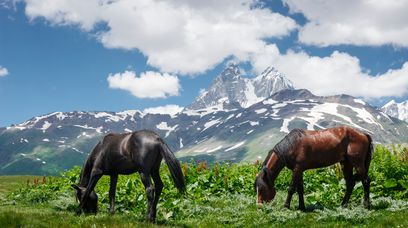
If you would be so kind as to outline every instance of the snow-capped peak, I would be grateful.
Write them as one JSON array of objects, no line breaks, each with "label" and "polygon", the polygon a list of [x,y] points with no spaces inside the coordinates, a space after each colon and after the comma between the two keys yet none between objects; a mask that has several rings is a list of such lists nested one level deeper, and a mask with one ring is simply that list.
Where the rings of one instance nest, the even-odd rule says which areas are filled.
[{"label": "snow-capped peak", "polygon": [[198,110],[220,105],[224,106],[224,109],[240,108],[244,107],[245,108],[259,102],[277,92],[287,89],[294,89],[293,84],[283,75],[273,67],[268,67],[259,75],[253,78],[242,78],[238,65],[234,64],[230,64],[216,77],[209,88],[201,93],[190,106],[186,107],[186,109]]},{"label": "snow-capped peak", "polygon": [[385,104],[382,108],[386,108],[397,104],[397,103],[393,98],[392,100]]},{"label": "snow-capped peak", "polygon": [[397,118],[401,120],[408,121],[408,100],[400,103],[398,103],[394,100],[391,100],[381,108],[382,111],[390,116]]},{"label": "snow-capped peak", "polygon": [[256,78],[274,77],[277,76],[281,76],[282,74],[278,71],[277,70],[277,69],[272,66],[267,67],[261,74],[259,74]]},{"label": "snow-capped peak", "polygon": [[241,73],[238,65],[234,63],[230,63],[222,72],[219,77],[225,80],[226,78],[227,80],[231,78],[238,78]]}]

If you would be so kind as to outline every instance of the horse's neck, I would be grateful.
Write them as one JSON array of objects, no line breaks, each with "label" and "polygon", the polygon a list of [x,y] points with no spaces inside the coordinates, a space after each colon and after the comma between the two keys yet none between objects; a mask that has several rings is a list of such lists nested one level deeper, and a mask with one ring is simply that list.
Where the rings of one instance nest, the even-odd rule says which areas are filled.
[{"label": "horse's neck", "polygon": [[83,187],[87,187],[87,186],[89,182],[90,177],[92,169],[93,166],[90,158],[88,158],[81,171],[80,178],[80,180],[79,185]]},{"label": "horse's neck", "polygon": [[277,153],[272,153],[266,164],[266,166],[270,171],[271,169],[271,180],[274,182],[277,177],[281,171],[284,167],[284,165],[282,161],[280,161],[279,157],[275,154]]}]

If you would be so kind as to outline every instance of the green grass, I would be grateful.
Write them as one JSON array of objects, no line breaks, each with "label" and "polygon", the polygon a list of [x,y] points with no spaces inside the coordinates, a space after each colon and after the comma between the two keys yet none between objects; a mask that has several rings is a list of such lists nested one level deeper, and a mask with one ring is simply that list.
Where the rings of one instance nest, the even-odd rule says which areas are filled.
[{"label": "green grass", "polygon": [[[174,187],[166,166],[161,167],[161,176],[165,185],[158,207],[157,224],[147,223],[145,219],[146,201],[143,186],[138,175],[120,176],[117,189],[116,204],[117,213],[112,216],[108,214],[108,201],[109,178],[104,176],[99,182],[96,189],[99,197],[99,213],[95,216],[76,216],[75,211],[78,205],[70,185],[78,182],[80,168],[77,167],[56,177],[46,177],[45,184],[41,177],[38,184],[33,184],[33,177],[21,176],[0,176],[0,191],[5,197],[0,206],[0,227],[18,227],[22,226],[45,227],[138,227],[152,226],[203,227],[259,227],[264,226],[283,227],[388,227],[393,226],[408,227],[408,155],[408,149],[396,146],[390,149],[378,145],[370,167],[372,210],[364,209],[361,202],[363,193],[361,184],[357,184],[353,192],[349,208],[338,207],[344,194],[345,186],[339,166],[307,171],[304,177],[306,206],[309,212],[305,213],[294,209],[297,205],[297,195],[295,194],[290,211],[283,206],[291,176],[289,169],[284,170],[276,181],[277,195],[273,202],[260,208],[256,208],[253,184],[255,176],[261,166],[257,164],[217,164],[210,166],[203,163],[197,164],[182,164],[183,171],[186,176],[187,190],[186,195],[180,195]],[[27,178],[31,180],[29,186],[26,182]]]},{"label": "green grass", "polygon": [[[228,197],[209,197],[204,204],[186,201],[181,204],[186,208],[174,217],[167,220],[161,214],[156,224],[151,224],[144,221],[144,213],[121,212],[110,216],[105,209],[96,215],[84,216],[76,216],[74,212],[61,211],[50,208],[34,206],[14,205],[0,206],[0,227],[20,227],[24,226],[41,227],[156,227],[160,226],[179,227],[217,227],[234,226],[246,227],[263,226],[286,227],[348,227],[352,226],[367,227],[388,227],[393,226],[408,227],[408,205],[384,209],[365,210],[361,205],[354,204],[348,209],[339,208],[331,209],[320,208],[308,213],[304,213],[293,209],[289,210],[282,207],[283,201],[286,194],[280,193],[275,202],[260,209],[256,208],[254,202],[255,198],[242,195],[236,195]],[[384,203],[378,200],[373,200],[373,207],[381,207]],[[404,204],[404,202],[392,201],[393,204]],[[309,208],[316,207],[316,205],[307,204]]]},{"label": "green grass", "polygon": [[41,177],[33,176],[26,176],[22,175],[24,176],[0,176],[0,200],[2,199],[4,200],[8,193],[24,185],[25,184],[27,184],[27,180],[28,181],[32,183],[37,177],[37,179]]},{"label": "green grass", "polygon": [[138,221],[138,219],[131,215],[126,215],[120,214],[111,216],[105,213],[102,213],[95,216],[75,216],[73,213],[69,212],[56,211],[51,209],[19,206],[0,206],[0,227],[160,227],[160,225],[147,223]]}]

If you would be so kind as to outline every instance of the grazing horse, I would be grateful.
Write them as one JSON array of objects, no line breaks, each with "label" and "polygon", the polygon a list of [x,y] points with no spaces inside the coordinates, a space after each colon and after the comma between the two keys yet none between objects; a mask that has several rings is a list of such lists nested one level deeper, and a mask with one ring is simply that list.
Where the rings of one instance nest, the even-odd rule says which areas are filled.
[{"label": "grazing horse", "polygon": [[[325,130],[313,131],[294,129],[287,135],[271,150],[263,163],[263,167],[256,177],[255,184],[255,189],[257,193],[257,204],[260,205],[265,202],[269,202],[274,199],[276,192],[274,185],[275,180],[281,171],[285,166],[292,170],[292,180],[288,190],[288,195],[285,203],[285,207],[289,208],[293,194],[297,191],[299,199],[299,210],[305,210],[304,200],[303,171],[322,167],[326,167],[334,164],[340,162],[346,183],[346,190],[344,198],[341,205],[346,208],[356,181],[361,179],[364,190],[364,206],[369,209],[370,205],[369,193],[370,181],[368,173],[373,148],[371,136],[349,127],[344,126]],[[353,167],[357,172],[353,176]]]},{"label": "grazing horse", "polygon": [[[80,180],[79,185],[71,185],[77,192],[77,197],[80,201],[78,215],[82,211],[86,213],[96,213],[97,207],[97,197],[94,191],[94,187],[102,175],[110,175],[110,188],[109,192],[110,206],[110,212],[114,214],[114,206],[116,186],[119,173],[127,175],[137,172],[140,174],[142,183],[144,184],[148,202],[148,219],[154,222],[156,215],[156,207],[163,187],[163,183],[158,172],[163,156],[176,186],[180,192],[185,192],[185,183],[183,174],[179,162],[171,151],[166,143],[155,132],[144,130],[130,133],[118,134],[108,134],[98,143],[89,156],[81,171]],[[152,186],[151,177],[154,182],[154,187]]]}]

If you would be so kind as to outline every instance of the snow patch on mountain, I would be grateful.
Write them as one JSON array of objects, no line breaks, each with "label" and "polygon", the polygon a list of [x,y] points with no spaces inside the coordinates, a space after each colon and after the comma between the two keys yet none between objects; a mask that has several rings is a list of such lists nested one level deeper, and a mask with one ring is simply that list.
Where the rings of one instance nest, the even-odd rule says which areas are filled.
[{"label": "snow patch on mountain", "polygon": [[47,121],[46,120],[40,129],[41,130],[44,132],[49,128],[52,124]]},{"label": "snow patch on mountain", "polygon": [[156,124],[156,128],[160,130],[167,131],[165,135],[165,138],[168,137],[171,132],[175,130],[178,126],[177,124],[173,126],[172,127],[168,126],[167,122],[160,122],[157,126]]},{"label": "snow patch on mountain", "polygon": [[253,126],[259,125],[259,122],[257,121],[249,121],[250,125]]},{"label": "snow patch on mountain", "polygon": [[267,109],[266,108],[262,108],[254,111],[258,114],[261,114],[267,111]]},{"label": "snow patch on mountain", "polygon": [[185,108],[180,106],[169,104],[171,105],[160,106],[147,108],[143,110],[143,113],[146,114],[167,114],[171,116],[174,116],[179,113]]},{"label": "snow patch on mountain", "polygon": [[245,100],[241,102],[241,107],[247,108],[248,107],[252,105],[261,101],[267,97],[258,97],[255,92],[255,88],[253,84],[252,85],[252,81],[247,79],[246,81],[245,79],[246,84],[246,88],[244,93],[245,97]]},{"label": "snow patch on mountain", "polygon": [[103,128],[102,126],[98,127],[93,127],[89,126],[86,124],[84,125],[72,125],[76,127],[85,129],[90,130],[94,130],[98,133],[102,133]]},{"label": "snow patch on mountain", "polygon": [[366,104],[363,100],[359,99],[354,99],[355,104],[356,103],[359,103],[363,105],[367,105]]},{"label": "snow patch on mountain", "polygon": [[225,152],[227,152],[238,148],[245,144],[246,141],[245,140],[238,143],[233,146],[226,149]]},{"label": "snow patch on mountain", "polygon": [[294,121],[295,117],[290,117],[292,118],[287,118],[283,119],[282,125],[280,129],[280,131],[285,133],[289,133],[289,124],[293,119]]},{"label": "snow patch on mountain", "polygon": [[218,146],[212,149],[206,151],[207,153],[211,153],[219,150],[223,148],[223,146],[219,145],[221,146]]},{"label": "snow patch on mountain", "polygon": [[105,118],[105,122],[119,122],[120,120],[124,120],[123,116],[121,117],[117,115],[112,114],[105,112],[96,112],[98,113],[94,113],[94,117],[97,118]]},{"label": "snow patch on mountain", "polygon": [[216,124],[220,123],[220,119],[215,119],[217,120],[212,120],[207,122],[207,123],[204,124],[204,129],[201,131],[204,131],[213,126]]},{"label": "snow patch on mountain", "polygon": [[180,149],[184,147],[183,143],[183,139],[181,137],[179,140],[179,147]]}]

